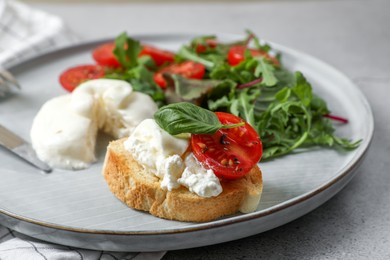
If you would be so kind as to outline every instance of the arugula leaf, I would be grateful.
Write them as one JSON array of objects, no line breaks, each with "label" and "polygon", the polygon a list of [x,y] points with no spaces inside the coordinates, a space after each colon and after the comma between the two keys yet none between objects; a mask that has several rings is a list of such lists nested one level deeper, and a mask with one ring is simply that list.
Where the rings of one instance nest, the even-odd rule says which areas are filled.
[{"label": "arugula leaf", "polygon": [[178,55],[182,57],[183,59],[190,60],[203,64],[206,68],[210,69],[214,67],[215,65],[214,63],[208,60],[201,57],[192,51],[191,51],[189,47],[184,46],[179,50]]},{"label": "arugula leaf", "polygon": [[217,37],[214,35],[202,35],[204,36],[199,36],[192,39],[190,45],[193,51],[197,51],[199,46],[203,46],[204,47],[202,51],[202,52],[213,51],[213,48],[209,48],[208,40],[216,41]]},{"label": "arugula leaf", "polygon": [[301,72],[297,72],[296,75],[296,84],[292,89],[292,90],[296,96],[297,96],[304,106],[309,106],[311,103],[313,95],[312,94],[312,89],[310,84],[306,79]]},{"label": "arugula leaf", "polygon": [[113,52],[117,58],[120,64],[125,68],[131,68],[136,66],[137,64],[137,59],[139,54],[141,50],[141,46],[140,42],[127,36],[128,35],[124,32],[118,36],[115,40],[115,48]]},{"label": "arugula leaf", "polygon": [[292,88],[286,87],[282,89],[275,94],[275,100],[271,102],[267,110],[263,112],[259,115],[257,129],[259,133],[263,138],[263,147],[264,151],[263,156],[265,159],[286,154],[303,145],[307,139],[311,130],[312,122],[312,115],[309,107],[301,101],[303,100],[310,103],[311,99],[307,93],[311,93],[311,86],[307,84],[302,84],[302,82],[306,82],[297,73],[296,84]]},{"label": "arugula leaf", "polygon": [[211,100],[210,98],[207,102],[208,108],[213,111],[221,111],[226,110],[227,107],[231,107],[229,106],[233,103],[232,102],[227,96],[222,96],[222,97],[216,100]]},{"label": "arugula leaf", "polygon": [[278,82],[277,81],[277,86],[273,86],[276,87],[287,87],[285,86],[291,87],[295,85],[295,74],[283,67],[279,67],[273,71],[274,76],[277,78]]},{"label": "arugula leaf", "polygon": [[351,140],[339,137],[334,135],[334,128],[330,120],[329,120],[320,116],[317,120],[313,120],[313,127],[308,139],[306,143],[308,146],[313,145],[319,145],[331,147],[340,147],[344,149],[349,150],[354,149],[359,146],[361,140],[351,142]]},{"label": "arugula leaf", "polygon": [[131,79],[130,82],[134,90],[149,95],[154,101],[158,107],[160,107],[166,104],[166,98],[164,92],[158,87],[154,84],[136,79]]},{"label": "arugula leaf", "polygon": [[262,44],[260,43],[260,39],[251,31],[250,30],[246,30],[247,35],[248,33],[248,37],[250,36],[253,41],[255,48],[266,52],[268,53],[271,49],[271,47],[270,45],[266,43]]},{"label": "arugula leaf", "polygon": [[238,94],[238,98],[233,100],[230,107],[230,112],[233,114],[242,118],[252,126],[254,127],[256,125],[255,121],[254,110],[254,106],[253,104],[255,100],[260,93],[258,90],[250,93],[250,89],[244,89],[246,90],[242,91]]},{"label": "arugula leaf", "polygon": [[220,123],[218,118],[215,113],[208,110],[200,107],[191,103],[183,102],[168,105],[161,108],[154,114],[154,118],[159,126],[167,132],[172,135],[176,135],[185,133],[200,134],[213,134],[218,130],[222,128],[231,128],[241,126],[245,123],[243,122],[236,124],[228,125],[224,125]]},{"label": "arugula leaf", "polygon": [[115,40],[115,46],[114,53],[121,64],[121,68],[115,69],[111,69],[106,72],[105,78],[124,80],[129,82],[132,86],[134,90],[147,94],[154,100],[159,107],[166,104],[166,100],[165,95],[161,88],[156,85],[153,78],[154,74],[152,70],[155,69],[155,63],[151,57],[147,56],[138,57],[141,50],[140,42],[127,36],[127,33],[121,33]]},{"label": "arugula leaf", "polygon": [[166,104],[166,99],[165,94],[161,88],[156,85],[153,79],[153,72],[149,70],[146,66],[147,63],[139,62],[137,66],[127,70],[125,72],[116,70],[112,71],[113,72],[106,73],[105,78],[118,79],[128,81],[132,86],[135,91],[141,92],[150,96],[156,103],[160,107]]},{"label": "arugula leaf", "polygon": [[272,86],[276,85],[278,81],[274,74],[274,70],[275,70],[274,66],[270,64],[263,58],[255,58],[258,60],[258,64],[255,69],[254,74],[258,78],[261,74],[263,78],[263,83],[267,86]]},{"label": "arugula leaf", "polygon": [[295,72],[295,82],[293,86],[287,86],[281,89],[276,93],[266,109],[260,111],[255,107],[255,117],[258,123],[256,127],[259,134],[262,138],[263,144],[263,159],[268,159],[287,154],[300,147],[305,147],[317,145],[332,147],[341,147],[344,149],[353,149],[357,147],[360,141],[352,142],[346,139],[337,137],[334,133],[334,128],[329,119],[323,117],[324,113],[328,113],[328,109],[324,100],[312,93],[312,88],[310,84],[300,72]]}]

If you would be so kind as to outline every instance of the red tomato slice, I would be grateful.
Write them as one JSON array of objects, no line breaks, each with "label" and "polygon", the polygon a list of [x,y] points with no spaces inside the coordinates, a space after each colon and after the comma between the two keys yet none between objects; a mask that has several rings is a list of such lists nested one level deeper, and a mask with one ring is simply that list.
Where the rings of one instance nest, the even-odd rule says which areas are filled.
[{"label": "red tomato slice", "polygon": [[139,55],[140,56],[148,55],[153,59],[157,66],[160,66],[166,63],[170,63],[174,61],[175,54],[169,51],[163,50],[152,46],[146,45],[144,45]]},{"label": "red tomato slice", "polygon": [[92,79],[95,79],[102,78],[105,74],[104,68],[98,65],[81,65],[79,66],[73,67],[66,70],[60,74],[59,81],[60,83],[67,91],[72,92],[77,86],[85,81]]},{"label": "red tomato slice", "polygon": [[157,85],[158,85],[162,88],[166,88],[167,84],[163,76],[163,73],[169,73],[178,74],[184,77],[192,79],[202,79],[205,73],[205,66],[202,64],[192,61],[185,61],[185,62],[173,64],[162,68],[154,74],[154,79]]},{"label": "red tomato slice", "polygon": [[[244,126],[227,129],[220,129],[214,134],[191,134],[191,147],[194,155],[203,166],[207,169],[211,169],[214,171],[215,175],[223,179],[233,180],[242,177],[249,172],[252,168],[260,159],[262,155],[262,143],[256,131],[246,121]],[[243,121],[242,119],[232,114],[221,112],[215,112],[222,124],[235,124]]]},{"label": "red tomato slice", "polygon": [[[246,46],[240,45],[236,45],[229,48],[227,59],[228,59],[228,63],[233,66],[237,65],[243,61],[245,60],[245,52],[247,48]],[[250,52],[252,56],[263,56],[263,57],[271,62],[275,65],[279,65],[279,61],[274,57],[263,51],[259,50],[249,49]]]},{"label": "red tomato slice", "polygon": [[[121,66],[119,62],[113,52],[115,48],[115,42],[110,42],[101,45],[94,49],[92,53],[93,58],[98,64],[102,66],[115,67],[119,67]],[[172,62],[174,61],[174,53],[153,47],[154,46],[144,45],[139,55],[139,56],[148,55],[153,59],[157,66],[159,66],[165,63]]]},{"label": "red tomato slice", "polygon": [[92,54],[93,58],[96,62],[98,64],[102,66],[113,67],[120,67],[120,64],[113,52],[115,48],[115,43],[113,42],[109,42],[111,43],[106,43],[99,46],[93,50]]}]

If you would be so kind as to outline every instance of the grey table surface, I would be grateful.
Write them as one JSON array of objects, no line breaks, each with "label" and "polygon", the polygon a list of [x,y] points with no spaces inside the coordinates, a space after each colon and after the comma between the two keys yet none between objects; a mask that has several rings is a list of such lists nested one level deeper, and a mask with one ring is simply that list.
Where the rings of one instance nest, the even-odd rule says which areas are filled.
[{"label": "grey table surface", "polygon": [[36,7],[61,17],[72,31],[85,40],[92,40],[104,37],[113,37],[125,30],[130,34],[145,33],[228,33],[241,34],[249,28],[262,38],[288,46],[312,55],[334,66],[344,73],[356,83],[366,96],[371,105],[375,119],[375,130],[372,144],[354,179],[340,192],[330,200],[312,212],[288,224],[264,233],[236,241],[203,247],[168,252],[163,259],[390,259],[390,159],[390,124],[388,95],[390,86],[390,1],[382,0],[346,0],[342,1],[288,1],[212,2],[208,3],[168,2],[110,3],[96,3],[34,2],[30,4]]}]

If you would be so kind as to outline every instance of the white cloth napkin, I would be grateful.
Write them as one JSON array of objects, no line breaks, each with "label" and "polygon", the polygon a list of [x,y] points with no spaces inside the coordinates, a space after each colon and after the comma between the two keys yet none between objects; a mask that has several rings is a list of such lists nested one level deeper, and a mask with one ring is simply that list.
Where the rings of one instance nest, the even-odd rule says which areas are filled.
[{"label": "white cloth napkin", "polygon": [[136,253],[127,253],[110,252],[81,249],[77,249],[65,246],[43,242],[30,238],[4,227],[0,226],[0,260],[26,260],[24,259],[32,260],[42,260],[46,259],[48,260],[57,259],[66,260],[83,259],[87,260],[92,259],[110,260],[115,259],[135,259],[140,254]]},{"label": "white cloth napkin", "polygon": [[16,63],[45,51],[78,41],[78,37],[71,33],[66,27],[60,18],[32,8],[20,2],[9,0],[0,0],[0,65],[9,66]]},{"label": "white cloth napkin", "polygon": [[[30,7],[20,2],[9,0],[0,0],[0,66],[7,67],[44,52],[80,41],[78,37],[68,30],[61,19],[55,16]],[[128,252],[116,252],[98,251],[75,248],[50,243],[37,240],[19,233],[0,224],[0,260],[28,260],[43,259],[54,260],[58,259],[65,260],[81,259],[86,260],[103,259],[145,259],[154,260],[162,258],[165,252],[146,253]]]}]

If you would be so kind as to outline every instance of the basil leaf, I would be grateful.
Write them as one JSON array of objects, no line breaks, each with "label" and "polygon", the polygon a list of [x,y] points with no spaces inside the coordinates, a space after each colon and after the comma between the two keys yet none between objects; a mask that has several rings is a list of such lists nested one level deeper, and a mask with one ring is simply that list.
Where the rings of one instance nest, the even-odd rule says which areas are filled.
[{"label": "basil leaf", "polygon": [[181,102],[168,105],[161,108],[154,114],[154,118],[159,126],[170,134],[175,135],[183,133],[204,134],[212,134],[216,132],[222,126],[214,112],[208,110],[187,102]]},{"label": "basil leaf", "polygon": [[243,126],[246,123],[242,121],[242,122],[235,124],[225,125],[221,124],[216,114],[209,110],[200,107],[191,103],[183,102],[168,105],[161,108],[154,114],[154,118],[159,126],[167,132],[172,135],[176,135],[185,133],[198,134],[212,134],[223,127],[225,129]]}]

